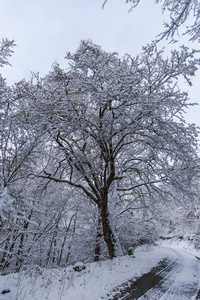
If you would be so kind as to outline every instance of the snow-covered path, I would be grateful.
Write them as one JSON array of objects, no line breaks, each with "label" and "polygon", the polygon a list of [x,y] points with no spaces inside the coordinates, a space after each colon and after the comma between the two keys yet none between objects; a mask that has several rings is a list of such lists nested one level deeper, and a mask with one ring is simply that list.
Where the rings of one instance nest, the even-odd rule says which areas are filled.
[{"label": "snow-covered path", "polygon": [[[12,274],[5,276],[0,276],[0,300],[42,300],[46,299],[51,300],[88,300],[113,299],[116,295],[117,299],[139,299],[186,300],[195,300],[199,289],[199,272],[200,260],[195,259],[195,256],[177,248],[159,246],[153,247],[139,247],[135,252],[135,257],[125,256],[110,260],[86,264],[86,269],[79,273],[75,272],[72,267],[62,268],[63,269],[41,270],[37,271],[34,269],[27,272],[22,272],[19,274]],[[163,261],[171,266],[174,261],[173,267],[166,271],[162,277],[160,283],[155,286],[144,295],[135,298],[131,296],[126,298],[118,297],[120,293],[119,289],[114,289],[126,283],[134,282],[145,274],[149,273],[152,268],[159,265]],[[6,294],[1,294],[2,289],[10,289],[10,292]]]},{"label": "snow-covered path", "polygon": [[157,299],[164,300],[188,300],[197,299],[197,296],[199,288],[199,271],[200,261],[194,256],[180,249],[172,250],[176,253],[177,257],[174,262],[170,271],[166,270],[162,280],[161,280],[152,288],[141,297],[138,299],[142,300],[146,299],[157,300]]}]

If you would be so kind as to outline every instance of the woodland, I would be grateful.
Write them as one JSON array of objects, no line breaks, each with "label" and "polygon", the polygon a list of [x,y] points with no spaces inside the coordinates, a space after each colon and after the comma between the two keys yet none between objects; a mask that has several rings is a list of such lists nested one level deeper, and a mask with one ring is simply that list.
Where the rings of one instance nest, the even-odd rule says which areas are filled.
[{"label": "woodland", "polygon": [[[163,3],[163,10],[168,9],[171,14],[172,23],[166,24],[163,33],[151,44],[144,47],[142,53],[135,58],[128,54],[121,58],[117,53],[108,53],[90,40],[82,40],[75,53],[67,52],[68,69],[64,70],[59,64],[54,63],[50,72],[41,78],[39,73],[33,73],[29,80],[22,80],[9,87],[1,74],[0,76],[0,274],[18,272],[24,268],[37,267],[44,268],[65,267],[78,261],[89,262],[115,258],[127,253],[129,249],[146,244],[154,244],[160,239],[177,239],[190,241],[198,250],[200,245],[199,209],[199,158],[198,139],[199,129],[193,124],[188,124],[185,120],[185,111],[192,105],[187,92],[181,88],[179,83],[181,78],[190,86],[200,63],[199,50],[191,50],[184,46],[171,51],[168,58],[158,46],[159,40],[169,38],[173,39],[177,29],[186,21],[190,12],[194,12],[195,22],[186,33],[193,40],[199,40],[199,1],[156,1]],[[0,67],[7,65],[15,47],[15,42],[4,38],[0,44]],[[141,1],[131,1],[133,9]]]}]

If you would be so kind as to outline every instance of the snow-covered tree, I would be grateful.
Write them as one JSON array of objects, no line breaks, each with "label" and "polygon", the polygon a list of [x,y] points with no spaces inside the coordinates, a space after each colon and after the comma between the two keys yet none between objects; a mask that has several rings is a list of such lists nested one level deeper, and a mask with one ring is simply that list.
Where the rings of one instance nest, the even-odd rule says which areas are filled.
[{"label": "snow-covered tree", "polygon": [[70,66],[68,71],[63,71],[56,63],[50,74],[35,84],[29,83],[29,89],[22,88],[21,96],[30,106],[30,121],[35,120],[37,129],[47,132],[51,141],[57,149],[57,166],[52,169],[49,165],[44,171],[41,177],[51,181],[65,183],[80,191],[100,212],[104,239],[107,245],[110,258],[123,254],[114,227],[114,212],[117,205],[126,205],[129,200],[134,205],[148,206],[155,205],[156,201],[172,200],[175,192],[170,192],[171,188],[179,194],[180,202],[192,196],[190,188],[190,182],[197,172],[196,163],[197,132],[195,126],[186,124],[183,115],[188,105],[188,94],[179,90],[178,85],[178,77],[182,76],[191,85],[190,77],[194,75],[200,60],[194,58],[196,51],[189,51],[186,47],[182,47],[181,51],[172,51],[171,56],[165,60],[162,56],[162,52],[158,51],[151,45],[143,49],[143,54],[133,59],[129,54],[121,59],[114,53],[108,53],[89,41],[83,41],[75,54],[68,53],[67,58]]},{"label": "snow-covered tree", "polygon": [[[24,244],[27,230],[29,226],[30,220],[34,214],[34,209],[30,205],[30,193],[28,198],[24,197],[30,189],[27,184],[28,178],[33,168],[36,157],[36,153],[35,149],[39,142],[39,136],[33,132],[31,126],[25,122],[27,112],[23,108],[22,104],[18,102],[17,89],[13,87],[8,87],[4,78],[0,74],[0,268],[4,269],[9,266],[12,261],[17,265],[21,264]],[[12,49],[14,42],[3,39],[0,44],[0,68],[8,63],[8,58],[13,53]]]},{"label": "snow-covered tree", "polygon": [[[3,221],[6,217],[3,215],[10,211],[11,211],[11,201],[8,200],[8,192],[7,188],[4,192],[3,188],[6,186],[5,179],[5,159],[6,161],[5,154],[5,147],[10,147],[7,140],[9,135],[8,130],[9,125],[5,123],[7,123],[8,116],[9,104],[11,93],[10,88],[8,88],[6,84],[6,80],[5,80],[0,73],[0,194],[1,192],[0,201],[0,226]],[[14,41],[8,41],[7,39],[3,39],[0,43],[0,67],[9,64],[8,59],[11,55],[13,51],[12,48],[14,45]]]}]

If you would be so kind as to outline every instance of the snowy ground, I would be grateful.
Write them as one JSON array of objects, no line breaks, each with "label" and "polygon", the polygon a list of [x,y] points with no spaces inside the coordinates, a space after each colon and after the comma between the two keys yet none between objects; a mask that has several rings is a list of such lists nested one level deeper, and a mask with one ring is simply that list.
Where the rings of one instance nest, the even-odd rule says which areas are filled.
[{"label": "snowy ground", "polygon": [[[45,271],[38,270],[38,272],[31,270],[27,273],[4,276],[0,276],[0,292],[4,289],[10,289],[10,293],[4,295],[0,294],[0,300],[41,300],[45,299],[52,300],[94,300],[107,299],[113,289],[130,279],[138,277],[146,273],[161,260],[165,257],[170,257],[171,260],[175,259],[175,253],[168,248],[158,246],[154,247],[141,247],[136,249],[134,258],[129,256],[125,256],[117,258],[112,261],[108,260],[108,261],[92,263],[86,265],[86,269],[79,273],[74,271],[72,267],[69,267],[65,269],[43,270]],[[194,249],[187,249],[187,251],[192,251],[195,255],[200,256]],[[182,247],[186,247],[185,243]]]}]

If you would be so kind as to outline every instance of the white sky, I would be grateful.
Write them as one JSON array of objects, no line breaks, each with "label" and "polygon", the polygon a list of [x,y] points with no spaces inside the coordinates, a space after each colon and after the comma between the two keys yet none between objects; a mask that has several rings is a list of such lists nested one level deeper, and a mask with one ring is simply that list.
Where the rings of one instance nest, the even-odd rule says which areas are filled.
[{"label": "white sky", "polygon": [[[138,7],[129,13],[130,5],[124,4],[125,0],[109,0],[102,11],[103,0],[0,0],[1,13],[0,22],[0,38],[14,39],[17,45],[15,52],[10,60],[12,67],[7,67],[2,70],[3,76],[7,78],[7,82],[11,84],[18,81],[23,78],[29,79],[30,75],[30,71],[38,72],[43,76],[50,70],[52,63],[56,61],[61,64],[61,68],[65,68],[67,64],[64,58],[67,51],[74,52],[79,45],[80,41],[84,39],[90,39],[95,43],[102,46],[103,50],[119,52],[119,56],[129,52],[132,56],[140,53],[142,46],[151,42],[162,29],[162,25],[165,18],[162,14],[159,5],[154,5],[154,0],[142,0]],[[186,117],[189,122],[195,123],[200,127],[200,106],[189,110],[189,112]],[[193,87],[190,92],[191,101],[200,103],[200,89],[198,81],[198,76],[195,77]],[[199,47],[198,44],[192,44],[192,48]],[[186,39],[182,43],[188,43]]]}]

